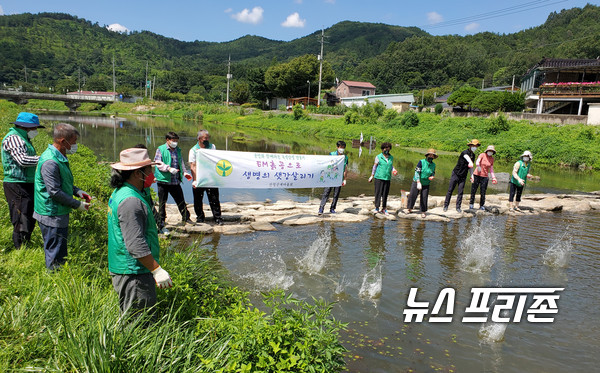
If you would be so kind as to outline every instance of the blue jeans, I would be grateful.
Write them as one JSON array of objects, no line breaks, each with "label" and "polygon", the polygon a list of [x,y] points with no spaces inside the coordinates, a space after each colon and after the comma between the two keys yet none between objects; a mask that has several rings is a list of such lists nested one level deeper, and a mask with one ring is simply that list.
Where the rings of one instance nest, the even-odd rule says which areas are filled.
[{"label": "blue jeans", "polygon": [[51,227],[38,222],[44,242],[44,246],[46,266],[50,271],[58,268],[65,263],[67,254],[67,247],[68,227],[62,228]]}]

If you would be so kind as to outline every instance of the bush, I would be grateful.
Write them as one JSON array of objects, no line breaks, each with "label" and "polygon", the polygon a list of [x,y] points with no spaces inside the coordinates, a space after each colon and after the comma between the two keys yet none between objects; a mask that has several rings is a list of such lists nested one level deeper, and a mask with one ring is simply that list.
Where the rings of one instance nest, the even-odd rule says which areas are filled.
[{"label": "bush", "polygon": [[399,114],[395,109],[386,109],[383,113],[383,120],[387,122],[391,121],[397,118]]},{"label": "bush", "polygon": [[437,103],[435,106],[435,112],[438,116],[439,115],[443,112],[443,105],[441,103]]},{"label": "bush", "polygon": [[488,122],[486,130],[488,134],[496,135],[504,131],[509,131],[510,129],[510,125],[508,121],[504,115],[498,115],[497,117],[488,119],[487,122]]},{"label": "bush", "polygon": [[303,110],[301,105],[299,104],[295,104],[292,110],[293,112],[293,119],[295,120],[299,120],[304,118],[305,116],[304,110]]},{"label": "bush", "polygon": [[418,126],[419,122],[419,118],[417,114],[416,113],[412,111],[407,111],[409,112],[404,113],[401,118],[401,122],[402,126],[406,128],[410,128]]}]

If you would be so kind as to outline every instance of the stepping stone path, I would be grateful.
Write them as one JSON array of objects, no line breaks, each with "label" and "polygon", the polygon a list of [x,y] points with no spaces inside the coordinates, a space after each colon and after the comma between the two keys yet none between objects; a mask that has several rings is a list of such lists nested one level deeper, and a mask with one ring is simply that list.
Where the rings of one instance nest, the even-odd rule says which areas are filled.
[{"label": "stepping stone path", "polygon": [[[549,212],[558,212],[583,213],[594,210],[600,210],[600,191],[587,194],[533,194],[524,196],[520,204],[521,212],[508,210],[508,194],[498,194],[486,196],[485,210],[479,210],[479,205],[475,204],[475,209],[469,209],[467,204],[463,204],[461,213],[455,210],[455,195],[447,212],[443,211],[444,196],[429,196],[427,216],[422,218],[417,204],[410,214],[402,205],[400,196],[389,196],[388,201],[388,215],[374,212],[373,196],[359,196],[340,199],[334,214],[328,212],[318,215],[320,199],[312,199],[303,203],[286,200],[274,202],[268,200],[264,202],[243,202],[237,203],[229,202],[221,204],[224,225],[215,225],[209,207],[205,210],[206,222],[192,225],[182,223],[180,215],[175,205],[167,205],[167,217],[166,226],[171,232],[172,237],[185,237],[196,234],[239,234],[260,231],[277,231],[277,225],[294,226],[316,224],[321,222],[360,223],[372,218],[387,220],[407,219],[442,222],[448,222],[456,219],[471,218],[477,215],[493,215],[532,216]],[[188,205],[192,222],[196,219],[192,205]],[[462,199],[468,201],[467,195]],[[480,199],[477,195],[476,202]]]}]

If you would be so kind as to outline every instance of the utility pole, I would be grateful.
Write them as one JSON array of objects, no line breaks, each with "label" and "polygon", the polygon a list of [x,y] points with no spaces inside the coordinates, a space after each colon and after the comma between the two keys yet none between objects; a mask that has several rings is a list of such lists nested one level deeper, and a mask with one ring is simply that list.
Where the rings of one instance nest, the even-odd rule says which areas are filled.
[{"label": "utility pole", "polygon": [[228,67],[227,80],[227,84],[226,101],[226,105],[229,106],[229,100],[230,82],[231,77],[232,79],[232,75],[230,72],[230,63],[231,61],[230,56],[229,54],[228,63]]},{"label": "utility pole", "polygon": [[25,80],[26,84],[28,81],[27,72],[27,68],[25,64],[24,66]]},{"label": "utility pole", "polygon": [[483,91],[484,87],[484,83],[485,79],[486,78],[482,79],[482,86],[481,88]]},{"label": "utility pole", "polygon": [[113,101],[117,100],[116,99],[116,85],[115,68],[115,58],[113,53],[112,65],[113,69]]},{"label": "utility pole", "polygon": [[317,102],[317,107],[320,107],[321,91],[321,87],[322,81],[321,83],[322,78],[323,60],[323,54],[324,34],[324,29],[322,29],[321,40],[321,46],[319,58],[318,58],[320,62],[319,73],[318,93]]},{"label": "utility pole", "polygon": [[512,83],[511,94],[514,94],[515,80],[515,75],[513,75],[512,79]]},{"label": "utility pole", "polygon": [[156,76],[154,76],[154,77],[151,89],[151,99],[153,99],[153,95],[155,88]]},{"label": "utility pole", "polygon": [[148,62],[147,60],[146,69],[146,73],[144,85],[145,87],[145,97],[149,96],[148,95]]},{"label": "utility pole", "polygon": [[81,76],[80,65],[78,68],[78,92],[81,92]]}]

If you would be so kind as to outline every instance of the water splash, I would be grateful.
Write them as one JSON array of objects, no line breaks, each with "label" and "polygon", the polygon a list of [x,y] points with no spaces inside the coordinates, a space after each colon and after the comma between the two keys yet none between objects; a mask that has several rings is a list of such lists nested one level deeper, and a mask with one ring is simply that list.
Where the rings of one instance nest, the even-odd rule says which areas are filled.
[{"label": "water splash", "polygon": [[287,290],[290,286],[294,284],[293,276],[287,274],[287,267],[280,255],[277,254],[271,258],[265,259],[261,264],[261,269],[255,272],[251,272],[240,277],[251,281],[255,284],[257,291],[266,291],[274,289],[280,289]]},{"label": "water splash", "polygon": [[554,240],[543,255],[543,263],[546,265],[551,267],[564,268],[568,266],[571,257],[572,247],[572,238],[568,231],[567,231],[559,237]]},{"label": "water splash", "polygon": [[338,295],[343,293],[348,285],[350,285],[350,282],[346,280],[346,278],[344,274],[337,284],[335,289],[334,294]]},{"label": "water splash", "polygon": [[382,289],[382,270],[380,262],[378,262],[373,269],[369,271],[364,275],[361,287],[359,291],[359,296],[365,298],[375,299],[380,297]]},{"label": "water splash", "polygon": [[311,245],[304,257],[298,261],[298,267],[300,271],[310,274],[315,274],[321,271],[325,265],[326,259],[330,249],[331,243],[331,234],[328,230],[319,235],[315,241]]},{"label": "water splash", "polygon": [[479,331],[479,336],[482,341],[486,343],[494,343],[503,341],[505,333],[508,323],[499,323],[491,321],[482,325]]},{"label": "water splash", "polygon": [[459,244],[460,267],[463,271],[475,273],[488,272],[495,262],[495,251],[494,244],[496,240],[497,233],[492,227],[488,226],[484,228],[477,226],[467,233],[466,236]]}]

